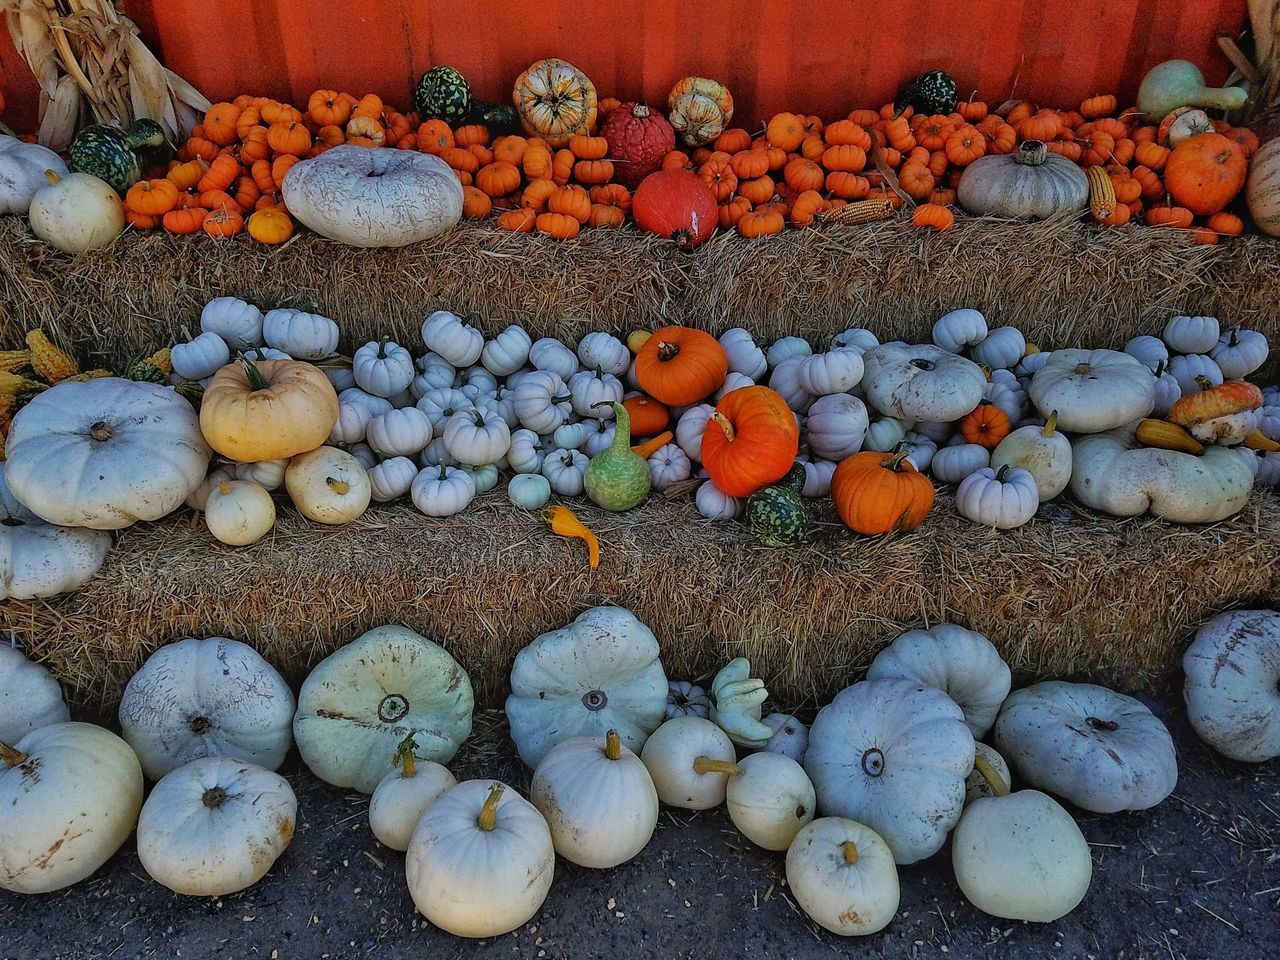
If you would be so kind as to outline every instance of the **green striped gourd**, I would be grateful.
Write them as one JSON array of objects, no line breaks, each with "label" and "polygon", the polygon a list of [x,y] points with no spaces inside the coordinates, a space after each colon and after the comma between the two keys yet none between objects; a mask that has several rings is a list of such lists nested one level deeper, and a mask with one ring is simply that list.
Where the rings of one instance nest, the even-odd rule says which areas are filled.
[{"label": "green striped gourd", "polygon": [[808,519],[801,493],[805,482],[805,470],[798,462],[778,483],[764,488],[752,494],[745,505],[745,523],[763,545],[777,547],[794,546],[804,541],[808,532]]},{"label": "green striped gourd", "polygon": [[586,495],[597,505],[612,512],[622,512],[638,505],[646,498],[651,486],[651,479],[647,461],[630,449],[630,416],[621,403],[612,402],[616,420],[614,437],[610,447],[595,456],[589,463],[584,479]]}]

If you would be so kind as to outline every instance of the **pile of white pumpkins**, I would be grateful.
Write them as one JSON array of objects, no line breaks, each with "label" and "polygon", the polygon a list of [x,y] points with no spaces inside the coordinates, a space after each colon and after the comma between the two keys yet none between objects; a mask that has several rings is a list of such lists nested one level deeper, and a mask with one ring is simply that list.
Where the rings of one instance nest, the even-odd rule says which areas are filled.
[{"label": "pile of white pumpkins", "polygon": [[[900,902],[898,867],[938,854],[951,836],[951,861],[960,890],[977,908],[996,917],[1051,923],[1072,911],[1085,898],[1092,878],[1091,850],[1071,814],[1050,793],[1094,813],[1149,809],[1171,794],[1178,777],[1175,748],[1166,727],[1139,700],[1090,684],[1049,681],[1011,692],[1010,670],[986,637],[953,624],[907,631],[881,651],[866,674],[818,712],[810,730],[792,715],[761,715],[769,691],[744,659],[732,660],[706,689],[667,679],[653,632],[621,607],[597,607],[532,641],[515,658],[506,713],[517,752],[533,773],[528,800],[513,786],[485,778],[457,783],[446,765],[472,731],[473,695],[468,675],[444,648],[401,625],[376,627],[338,650],[312,670],[297,695],[249,645],[224,638],[184,639],[158,649],[129,683],[118,711],[122,735],[70,719],[56,680],[11,647],[0,647],[0,889],[39,894],[72,885],[96,872],[136,829],[138,859],[153,880],[180,894],[216,898],[247,888],[266,874],[292,840],[298,807],[294,791],[277,770],[295,744],[309,770],[326,782],[368,794],[371,832],[385,846],[405,853],[405,878],[416,908],[436,926],[462,937],[491,937],[515,929],[536,916],[552,885],[557,855],[584,868],[609,869],[637,856],[653,837],[660,805],[702,811],[723,805],[742,836],[765,850],[783,852],[789,893],[816,923],[840,935],[871,935],[891,923]],[[1211,746],[1238,761],[1259,762],[1280,756],[1280,614],[1265,609],[1221,613],[1202,626],[1184,656],[1186,706],[1193,727]],[[156,782],[144,803],[144,779]],[[1013,773],[1027,785],[1013,792]]]}]

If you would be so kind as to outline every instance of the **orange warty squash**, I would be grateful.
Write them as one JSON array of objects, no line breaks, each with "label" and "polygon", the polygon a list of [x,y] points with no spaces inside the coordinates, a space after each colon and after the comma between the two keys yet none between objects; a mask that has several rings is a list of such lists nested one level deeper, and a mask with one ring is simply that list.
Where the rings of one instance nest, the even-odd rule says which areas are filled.
[{"label": "orange warty squash", "polygon": [[716,338],[700,330],[672,325],[655,331],[636,355],[636,378],[643,390],[658,401],[669,406],[684,406],[698,402],[713,393],[723,384],[728,372],[727,354]]},{"label": "orange warty squash", "polygon": [[931,509],[935,497],[933,485],[906,460],[907,450],[895,453],[865,452],[857,453],[840,463],[832,478],[831,494],[838,513],[845,524],[852,530],[863,535],[876,536],[896,531],[912,531],[921,524]]},{"label": "orange warty squash", "polygon": [[704,467],[718,488],[732,496],[745,497],[783,477],[791,469],[798,451],[799,431],[795,416],[781,395],[766,386],[749,386],[730,392],[720,402],[708,423],[703,436],[701,453]]}]

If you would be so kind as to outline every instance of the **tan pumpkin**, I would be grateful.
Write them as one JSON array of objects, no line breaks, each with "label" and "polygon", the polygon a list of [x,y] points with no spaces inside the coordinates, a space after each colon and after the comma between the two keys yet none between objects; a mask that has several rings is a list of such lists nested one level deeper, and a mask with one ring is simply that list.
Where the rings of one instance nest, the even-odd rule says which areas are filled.
[{"label": "tan pumpkin", "polygon": [[517,78],[513,92],[513,101],[526,132],[540,137],[553,147],[562,147],[576,134],[588,134],[594,126],[597,115],[597,93],[593,83],[572,64],[558,58],[549,58],[534,62]]},{"label": "tan pumpkin", "polygon": [[1245,195],[1250,213],[1259,229],[1272,236],[1280,236],[1280,137],[1263,145],[1253,157],[1245,188]]},{"label": "tan pumpkin", "polygon": [[337,421],[338,401],[333,385],[318,367],[299,361],[243,361],[218,370],[204,394],[200,414],[201,430],[210,446],[224,456],[239,462],[254,462],[288,458],[317,448],[324,444]]}]

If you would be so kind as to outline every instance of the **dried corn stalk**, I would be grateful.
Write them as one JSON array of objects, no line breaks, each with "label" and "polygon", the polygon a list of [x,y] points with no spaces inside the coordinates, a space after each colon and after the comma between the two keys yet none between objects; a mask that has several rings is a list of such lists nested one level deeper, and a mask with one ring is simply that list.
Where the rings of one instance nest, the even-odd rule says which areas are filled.
[{"label": "dried corn stalk", "polygon": [[1232,115],[1233,122],[1246,122],[1263,113],[1280,107],[1280,0],[1248,0],[1248,31],[1252,39],[1253,55],[1251,60],[1234,38],[1226,34],[1218,34],[1218,45],[1235,67],[1227,83],[1241,85],[1250,91],[1250,101],[1246,106]]},{"label": "dried corn stalk", "polygon": [[163,66],[142,41],[137,26],[117,10],[112,0],[0,0],[14,45],[31,68],[41,88],[39,142],[59,151],[66,148],[80,127],[89,122],[115,123],[126,128],[143,116],[158,121],[172,141],[184,140],[211,103],[187,82]]}]

